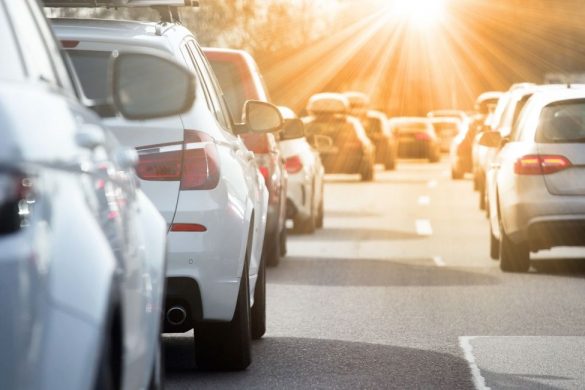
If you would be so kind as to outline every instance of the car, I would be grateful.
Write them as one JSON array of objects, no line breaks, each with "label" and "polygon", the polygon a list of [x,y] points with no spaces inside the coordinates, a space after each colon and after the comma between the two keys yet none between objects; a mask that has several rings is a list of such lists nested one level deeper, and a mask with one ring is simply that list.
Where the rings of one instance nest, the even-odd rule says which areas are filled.
[{"label": "car", "polygon": [[451,174],[452,179],[457,180],[462,179],[466,173],[470,173],[473,171],[472,148],[474,139],[479,129],[482,125],[482,115],[477,114],[471,118],[471,121],[469,126],[463,128],[463,131],[458,134],[453,140],[450,146],[449,154],[450,158]]},{"label": "car", "polygon": [[496,161],[495,194],[490,221],[491,235],[498,245],[497,254],[500,260],[500,268],[507,272],[527,272],[530,266],[530,253],[559,246],[585,246],[585,168],[585,116],[585,89],[566,89],[536,91],[523,108],[511,134],[506,139],[498,131],[484,134],[480,142],[488,147],[496,148],[502,145]]},{"label": "car", "polygon": [[430,119],[423,117],[395,117],[390,120],[390,126],[393,132],[396,136],[398,140],[398,153],[399,157],[408,158],[425,158],[434,163],[440,161],[440,141],[434,129]]},{"label": "car", "polygon": [[[269,194],[268,213],[267,218],[263,252],[267,265],[274,266],[278,264],[281,256],[286,253],[286,208],[288,175],[284,165],[284,160],[274,134],[270,133],[259,134],[245,133],[240,135],[247,148],[254,153],[256,161],[264,178]],[[252,99],[270,102],[269,94],[256,62],[250,54],[243,50],[212,48],[202,48],[203,52],[207,58],[218,80],[224,94],[228,107],[234,118],[238,119],[242,117],[245,101]]]},{"label": "car", "polygon": [[309,115],[302,118],[310,142],[315,145],[317,135],[331,137],[333,144],[332,148],[320,150],[322,160],[326,173],[359,174],[362,181],[373,181],[375,169],[375,147],[367,136],[365,131],[359,119],[348,114],[350,109],[349,101],[343,94],[326,92],[313,95],[309,100],[306,108]]},{"label": "car", "polygon": [[462,110],[452,109],[440,109],[438,110],[433,110],[428,112],[427,115],[428,118],[455,118],[460,120],[464,125],[468,125],[470,119],[466,112]]},{"label": "car", "polygon": [[307,234],[313,233],[315,229],[323,227],[324,217],[324,179],[325,171],[319,153],[307,140],[303,123],[290,108],[283,106],[278,106],[285,121],[285,126],[280,135],[279,146],[286,162],[285,166],[288,173],[287,208],[287,218],[293,220],[293,227],[296,232]]},{"label": "car", "polygon": [[248,150],[238,135],[252,131],[260,133],[278,131],[282,126],[282,119],[277,107],[265,102],[249,101],[245,105],[243,123],[233,123],[218,83],[196,40],[189,30],[166,14],[167,8],[159,8],[163,22],[143,22],[118,20],[54,19],[53,26],[57,35],[66,45],[86,95],[89,99],[101,96],[100,86],[106,81],[107,57],[114,51],[126,48],[144,48],[169,56],[190,69],[197,78],[197,95],[201,96],[187,113],[160,121],[133,121],[112,117],[107,123],[122,143],[138,150],[140,158],[137,170],[141,186],[165,218],[168,227],[168,256],[165,333],[181,333],[193,329],[196,364],[201,369],[220,369],[243,370],[251,363],[251,338],[260,338],[265,333],[266,323],[265,298],[265,263],[262,259],[268,200],[268,193],[253,153]]},{"label": "car", "polygon": [[456,118],[450,117],[434,117],[430,119],[435,131],[438,136],[440,140],[440,147],[442,152],[449,152],[452,143],[455,138],[460,134],[465,133],[465,128],[468,127],[462,120]]},{"label": "car", "polygon": [[387,116],[382,112],[374,110],[369,110],[367,113],[365,131],[375,147],[376,153],[376,163],[384,165],[385,170],[395,170],[398,156],[398,144],[390,128]]},{"label": "car", "polygon": [[[36,0],[11,1],[0,0],[0,40],[4,55],[0,65],[0,296],[1,319],[0,326],[0,389],[111,389],[162,388],[162,372],[160,336],[166,265],[166,225],[161,215],[136,184],[134,166],[137,160],[136,151],[120,145],[96,113],[104,111],[141,120],[178,114],[189,109],[195,98],[195,79],[188,70],[166,57],[135,49],[113,53],[108,59],[110,69],[105,100],[90,102],[83,99],[73,73]],[[169,97],[160,90],[162,84],[176,93]],[[167,77],[153,78],[158,71]],[[144,94],[144,88],[153,88],[149,95]],[[165,98],[167,103],[161,106],[158,101]],[[137,62],[144,65],[136,70]]]}]

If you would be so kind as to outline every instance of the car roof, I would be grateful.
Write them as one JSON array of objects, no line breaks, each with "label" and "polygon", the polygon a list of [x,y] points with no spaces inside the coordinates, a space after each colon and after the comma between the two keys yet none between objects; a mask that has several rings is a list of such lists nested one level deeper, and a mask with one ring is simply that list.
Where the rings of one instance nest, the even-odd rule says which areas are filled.
[{"label": "car roof", "polygon": [[140,43],[148,46],[160,46],[164,40],[161,40],[162,37],[177,34],[182,35],[192,35],[186,27],[172,23],[164,23],[137,21],[97,19],[65,18],[56,18],[51,21],[58,36],[62,37],[73,36],[80,40],[86,41],[109,42],[131,42],[134,44]]},{"label": "car roof", "polygon": [[546,89],[540,90],[534,93],[530,100],[530,105],[534,108],[539,107],[541,108],[550,104],[567,100],[581,99],[585,99],[585,88],[567,88],[563,89]]}]

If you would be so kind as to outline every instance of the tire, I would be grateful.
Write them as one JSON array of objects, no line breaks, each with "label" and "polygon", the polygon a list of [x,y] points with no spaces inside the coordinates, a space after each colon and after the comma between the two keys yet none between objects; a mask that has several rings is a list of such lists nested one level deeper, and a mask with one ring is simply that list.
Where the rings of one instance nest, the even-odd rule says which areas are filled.
[{"label": "tire", "polygon": [[316,220],[316,227],[318,228],[322,228],[324,224],[324,207],[323,200],[322,198],[319,204],[318,211],[318,212]]},{"label": "tire", "polygon": [[280,242],[280,256],[282,257],[286,256],[287,252],[287,231],[286,224],[283,228],[279,238]]},{"label": "tire", "polygon": [[210,323],[202,322],[195,325],[195,357],[197,368],[204,370],[244,370],[251,364],[251,315],[249,295],[248,264],[249,252],[243,270],[233,320],[226,323]]},{"label": "tire", "polygon": [[274,267],[278,265],[280,261],[280,255],[281,251],[280,247],[281,239],[279,234],[278,237],[274,237],[272,234],[268,234],[265,238],[264,250],[263,257],[267,266]]},{"label": "tire", "polygon": [[266,330],[266,265],[264,261],[261,261],[260,267],[259,267],[254,296],[254,304],[251,309],[251,337],[255,340],[260,339],[265,334]]},{"label": "tire", "polygon": [[303,220],[299,218],[294,219],[294,231],[300,234],[311,234],[315,232],[316,228],[316,219],[315,217],[312,213],[309,217]]},{"label": "tire", "polygon": [[485,184],[481,184],[479,188],[479,209],[482,210],[486,210],[486,193]]},{"label": "tire", "polygon": [[364,165],[360,174],[361,176],[361,181],[364,182],[369,182],[373,181],[374,177],[374,165],[371,163],[367,163],[367,165]]},{"label": "tire", "polygon": [[490,230],[490,258],[493,260],[498,260],[500,255],[500,244],[499,240],[495,238],[495,237],[491,231],[491,227]]},{"label": "tire", "polygon": [[460,170],[458,170],[454,167],[452,167],[451,172],[451,178],[454,180],[459,180],[463,179],[464,175]]},{"label": "tire", "polygon": [[385,165],[385,170],[395,170],[396,168],[396,159],[391,155],[389,155],[386,160]]},{"label": "tire", "polygon": [[530,266],[530,255],[528,245],[525,243],[514,243],[505,233],[502,227],[500,227],[501,237],[499,250],[500,254],[500,267],[503,272],[516,272],[520,273],[527,272]]}]

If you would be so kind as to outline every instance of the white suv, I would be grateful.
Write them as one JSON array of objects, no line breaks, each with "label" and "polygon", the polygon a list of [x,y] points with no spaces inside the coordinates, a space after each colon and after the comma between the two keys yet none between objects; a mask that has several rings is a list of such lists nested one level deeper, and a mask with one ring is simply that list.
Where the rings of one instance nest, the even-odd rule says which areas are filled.
[{"label": "white suv", "polygon": [[118,117],[110,119],[109,124],[121,142],[138,148],[140,160],[137,170],[144,192],[150,197],[167,221],[169,248],[165,332],[183,332],[195,328],[196,364],[201,368],[243,369],[250,364],[250,337],[259,338],[265,333],[265,265],[261,262],[266,220],[268,194],[252,153],[247,150],[237,134],[247,131],[265,132],[280,130],[282,118],[276,107],[264,102],[248,101],[245,110],[247,124],[233,124],[217,82],[194,37],[189,30],[176,23],[153,23],[107,20],[54,19],[54,30],[67,48],[88,98],[99,98],[103,93],[109,56],[112,51],[139,47],[170,55],[193,71],[198,77],[197,101],[188,113],[165,120],[131,121]]}]

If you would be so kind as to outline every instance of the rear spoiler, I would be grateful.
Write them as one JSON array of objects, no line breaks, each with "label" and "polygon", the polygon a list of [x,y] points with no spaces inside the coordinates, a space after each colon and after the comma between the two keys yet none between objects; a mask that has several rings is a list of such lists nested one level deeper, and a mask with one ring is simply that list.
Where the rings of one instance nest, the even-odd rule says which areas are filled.
[{"label": "rear spoiler", "polygon": [[185,6],[192,7],[197,7],[200,3],[195,0],[42,0],[45,7],[84,7],[88,8],[101,7],[181,7]]}]

